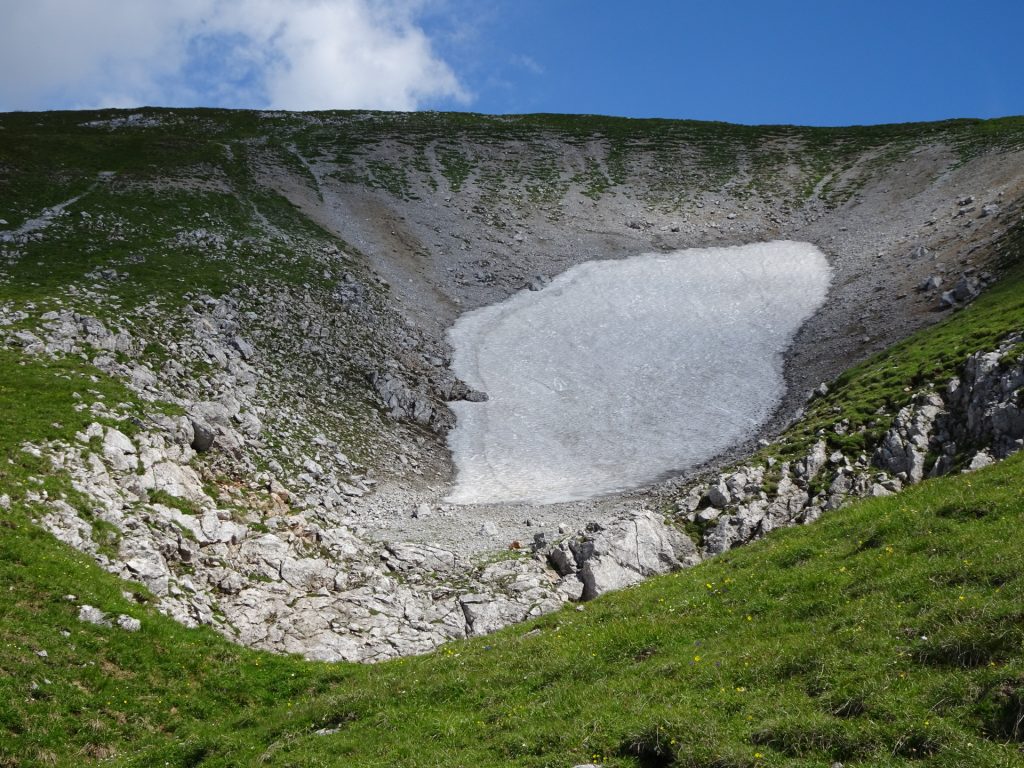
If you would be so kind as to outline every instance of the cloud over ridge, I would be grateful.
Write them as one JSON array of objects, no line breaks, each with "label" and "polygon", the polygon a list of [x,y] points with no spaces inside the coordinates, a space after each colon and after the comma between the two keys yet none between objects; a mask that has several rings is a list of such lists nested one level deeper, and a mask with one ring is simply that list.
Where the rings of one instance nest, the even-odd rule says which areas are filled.
[{"label": "cloud over ridge", "polygon": [[413,110],[429,102],[467,103],[469,96],[456,74],[438,53],[419,20],[426,3],[420,0],[147,0],[36,0],[8,7],[0,34],[0,110],[47,108],[55,104],[69,108],[202,105],[303,110],[346,108]]}]

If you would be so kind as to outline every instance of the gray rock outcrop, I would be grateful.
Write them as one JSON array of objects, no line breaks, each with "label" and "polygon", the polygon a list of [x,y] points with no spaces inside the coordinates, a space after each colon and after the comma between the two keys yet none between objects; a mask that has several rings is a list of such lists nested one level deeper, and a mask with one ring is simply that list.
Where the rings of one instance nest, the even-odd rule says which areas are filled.
[{"label": "gray rock outcrop", "polygon": [[700,560],[696,547],[686,535],[666,524],[660,516],[648,511],[639,511],[607,527],[592,523],[584,534],[571,537],[549,551],[547,557],[557,572],[564,577],[575,576],[582,583],[581,599],[588,600],[606,592],[635,584],[650,576],[665,573],[695,564]]}]

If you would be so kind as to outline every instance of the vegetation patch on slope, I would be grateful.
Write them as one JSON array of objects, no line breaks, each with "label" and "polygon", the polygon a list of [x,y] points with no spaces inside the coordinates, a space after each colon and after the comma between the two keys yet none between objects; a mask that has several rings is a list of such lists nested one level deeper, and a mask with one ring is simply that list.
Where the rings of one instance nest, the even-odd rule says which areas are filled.
[{"label": "vegetation patch on slope", "polygon": [[809,407],[806,414],[772,446],[761,453],[789,459],[805,452],[823,434],[832,450],[840,450],[849,455],[872,450],[889,428],[898,409],[910,401],[913,393],[944,386],[955,375],[967,356],[975,351],[995,348],[999,340],[1024,326],[1024,226],[1017,226],[997,247],[1005,272],[1000,280],[973,302],[936,325],[925,329],[843,373],[830,387],[828,394],[815,400]]},{"label": "vegetation patch on slope", "polygon": [[[0,639],[0,730],[0,760],[7,766],[78,763],[113,757],[124,764],[157,765],[563,766],[590,761],[620,766],[809,766],[832,760],[871,765],[1006,766],[1020,759],[1019,709],[1024,678],[1024,555],[1013,541],[1024,516],[1019,484],[1024,456],[975,474],[928,482],[899,496],[865,502],[691,569],[490,636],[447,646],[432,654],[373,666],[326,665],[246,651],[204,630],[187,630],[148,609],[144,593],[98,570],[88,557],[57,544],[29,523],[27,507],[4,513]],[[137,634],[80,623],[75,617],[82,603],[140,618],[144,628]]]}]

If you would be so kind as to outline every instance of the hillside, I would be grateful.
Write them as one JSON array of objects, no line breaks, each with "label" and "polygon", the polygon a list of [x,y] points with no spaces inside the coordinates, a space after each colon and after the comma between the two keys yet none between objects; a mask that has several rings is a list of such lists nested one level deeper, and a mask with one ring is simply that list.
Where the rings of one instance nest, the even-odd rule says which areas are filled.
[{"label": "hillside", "polygon": [[[245,650],[204,629],[188,630],[157,613],[141,589],[122,594],[125,584],[39,530],[20,512],[7,517],[3,539],[3,572],[0,725],[4,730],[0,758],[8,766],[109,763],[131,765],[383,765],[566,766],[589,762],[609,765],[750,766],[850,765],[1007,766],[1020,764],[1022,702],[1022,561],[1016,535],[1022,517],[1020,456],[976,474],[929,482],[898,496],[865,502],[686,570],[601,598],[580,611],[569,608],[489,637],[455,643],[431,654],[369,666],[319,663]],[[80,622],[82,604],[141,620],[138,633]]]},{"label": "hillside", "polygon": [[[1017,452],[1022,442],[1024,120],[1020,119],[828,129],[554,116],[147,110],[0,115],[0,493],[5,576],[0,765],[108,760],[140,764],[574,765],[817,765],[828,759],[854,764],[1011,765],[1019,758],[1020,676],[1019,558],[1011,536],[1020,514],[1019,458],[961,477]],[[446,504],[454,472],[445,441],[455,419],[449,403],[483,397],[453,374],[446,330],[463,311],[495,303],[592,259],[771,240],[810,242],[827,256],[833,275],[828,298],[785,354],[786,398],[763,429],[707,465],[633,491],[564,504]],[[821,522],[752,543],[776,528]],[[380,661],[373,668],[315,661]]]}]

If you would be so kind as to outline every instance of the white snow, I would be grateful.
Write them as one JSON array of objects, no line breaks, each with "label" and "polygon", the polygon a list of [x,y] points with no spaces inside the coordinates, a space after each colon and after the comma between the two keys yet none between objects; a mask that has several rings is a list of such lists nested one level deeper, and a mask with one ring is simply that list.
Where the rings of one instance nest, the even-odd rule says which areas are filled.
[{"label": "white snow", "polygon": [[823,304],[832,273],[823,254],[813,245],[788,240],[742,246],[647,254],[623,260],[586,262],[565,272],[540,292],[523,291],[501,303],[464,314],[449,331],[455,374],[490,397],[485,403],[452,402],[458,420],[448,439],[457,469],[457,482],[447,501],[457,503],[531,502],[548,503],[582,499],[644,485],[665,474],[696,466],[746,438],[768,418],[784,394],[783,354],[800,326]]}]

